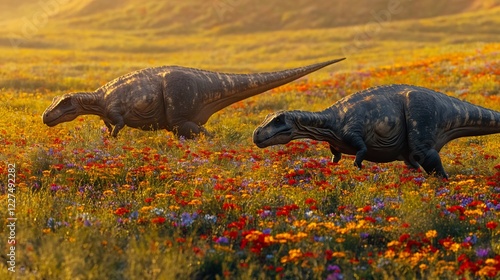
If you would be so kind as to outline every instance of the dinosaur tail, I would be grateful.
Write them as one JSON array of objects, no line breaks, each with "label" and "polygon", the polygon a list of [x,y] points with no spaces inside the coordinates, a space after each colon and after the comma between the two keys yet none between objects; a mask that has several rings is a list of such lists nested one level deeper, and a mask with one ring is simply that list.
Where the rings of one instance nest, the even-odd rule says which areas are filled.
[{"label": "dinosaur tail", "polygon": [[205,100],[205,109],[209,110],[214,113],[234,103],[261,93],[276,87],[283,85],[324,67],[346,59],[341,58],[307,66],[280,71],[250,74],[235,74],[213,73],[216,82],[214,84],[214,79],[208,79],[212,81],[207,87],[211,89]]},{"label": "dinosaur tail", "polygon": [[456,113],[453,123],[451,131],[454,137],[450,138],[455,138],[467,136],[477,136],[500,133],[500,112],[489,109],[466,102],[455,102],[454,108],[458,110]]}]

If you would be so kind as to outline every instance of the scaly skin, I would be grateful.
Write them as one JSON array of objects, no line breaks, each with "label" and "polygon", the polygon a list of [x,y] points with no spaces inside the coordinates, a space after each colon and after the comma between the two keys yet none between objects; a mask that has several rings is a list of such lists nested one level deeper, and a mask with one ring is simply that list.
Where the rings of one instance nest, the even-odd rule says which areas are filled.
[{"label": "scaly skin", "polygon": [[387,85],[373,88],[356,93],[340,100],[322,112],[283,111],[268,115],[262,124],[254,130],[253,141],[260,148],[280,144],[285,144],[294,139],[307,138],[328,142],[333,155],[333,162],[339,162],[342,153],[356,156],[355,165],[361,169],[363,159],[379,163],[402,160],[409,166],[415,168],[422,167],[429,174],[433,173],[444,178],[448,178],[438,153],[445,144],[456,138],[500,133],[500,113],[425,88],[408,85]]},{"label": "scaly skin", "polygon": [[84,92],[70,93],[59,97],[55,97],[52,103],[43,114],[43,122],[49,126],[54,126],[60,123],[70,121],[81,115],[97,115],[103,120],[114,138],[124,126],[148,130],[165,129],[169,131],[173,131],[176,135],[191,138],[201,133],[208,133],[202,126],[208,121],[209,117],[218,111],[234,103],[287,83],[326,66],[344,60],[343,58],[303,67],[276,72],[249,74],[234,74],[220,73],[176,66],[168,66],[148,68],[130,73],[120,77],[110,82],[93,92]]}]

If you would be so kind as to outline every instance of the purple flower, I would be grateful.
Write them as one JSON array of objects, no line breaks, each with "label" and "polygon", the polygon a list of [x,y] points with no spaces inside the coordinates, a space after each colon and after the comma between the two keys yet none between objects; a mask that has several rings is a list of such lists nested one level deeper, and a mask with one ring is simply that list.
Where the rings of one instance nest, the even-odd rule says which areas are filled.
[{"label": "purple flower", "polygon": [[488,249],[490,248],[478,248],[476,251],[476,256],[480,258],[484,258],[488,256],[490,250]]},{"label": "purple flower", "polygon": [[329,280],[340,280],[344,279],[344,277],[341,273],[341,270],[339,266],[337,265],[329,265],[328,264],[327,271],[331,272],[333,272],[329,274],[326,279]]},{"label": "purple flower", "polygon": [[223,236],[222,237],[218,237],[215,242],[218,244],[228,244],[229,242],[228,238]]},{"label": "purple flower", "polygon": [[332,272],[340,272],[341,270],[339,266],[337,265],[328,265],[327,267],[327,271]]},{"label": "purple flower", "polygon": [[477,242],[477,237],[476,235],[472,235],[467,237],[464,239],[464,242],[469,243],[473,245]]},{"label": "purple flower", "polygon": [[197,218],[198,214],[196,213],[191,214],[186,212],[185,212],[181,214],[181,226],[189,226],[195,222],[193,221]]},{"label": "purple flower", "polygon": [[260,212],[260,217],[263,218],[265,218],[271,215],[271,211],[269,210],[264,210],[261,214]]}]

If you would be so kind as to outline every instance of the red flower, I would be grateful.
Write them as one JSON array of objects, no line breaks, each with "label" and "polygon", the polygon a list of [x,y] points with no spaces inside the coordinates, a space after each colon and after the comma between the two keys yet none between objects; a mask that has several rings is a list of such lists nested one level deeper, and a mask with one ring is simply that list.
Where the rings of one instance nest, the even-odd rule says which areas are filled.
[{"label": "red flower", "polygon": [[498,223],[493,221],[489,221],[491,222],[486,223],[486,227],[489,229],[493,230],[494,229],[498,226]]},{"label": "red flower", "polygon": [[313,204],[315,204],[318,202],[312,198],[308,198],[305,200],[305,204],[309,205]]},{"label": "red flower", "polygon": [[364,213],[369,212],[372,210],[372,207],[369,205],[366,206],[362,208],[362,212],[366,212]]},{"label": "red flower", "polygon": [[333,251],[328,249],[326,250],[325,251],[325,257],[327,260],[331,260],[333,256]]},{"label": "red flower", "polygon": [[145,199],[144,198],[144,202],[149,204],[150,203],[153,201],[153,198],[149,197]]},{"label": "red flower", "polygon": [[363,218],[365,219],[363,220],[365,220],[372,223],[376,223],[376,219],[372,217],[368,216]]},{"label": "red flower", "polygon": [[155,224],[163,224],[166,220],[166,218],[164,217],[156,217],[152,219],[151,222]]},{"label": "red flower", "polygon": [[131,211],[126,208],[122,207],[121,207],[117,209],[116,209],[114,213],[114,214],[118,216],[122,216],[127,214]]},{"label": "red flower", "polygon": [[405,233],[401,235],[399,239],[399,242],[403,243],[410,238],[410,234],[406,233]]}]

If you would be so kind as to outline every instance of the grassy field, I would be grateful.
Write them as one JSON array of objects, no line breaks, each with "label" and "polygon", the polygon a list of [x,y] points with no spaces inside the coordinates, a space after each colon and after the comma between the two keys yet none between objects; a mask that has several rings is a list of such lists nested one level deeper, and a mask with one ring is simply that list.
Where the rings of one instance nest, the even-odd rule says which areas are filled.
[{"label": "grassy field", "polygon": [[[254,8],[260,13],[268,12],[271,30],[263,30],[262,25],[234,28],[259,19],[254,14],[246,16],[239,10],[252,5],[248,1],[218,1],[209,4],[226,8],[224,15],[210,8],[217,20],[181,5],[164,18],[141,16],[141,28],[131,29],[125,16],[128,10],[138,11],[137,1],[126,1],[118,14],[113,12],[117,5],[101,6],[96,1],[70,2],[24,38],[16,18],[32,18],[38,1],[26,1],[10,14],[3,13],[7,27],[0,32],[0,88],[3,101],[0,105],[0,215],[5,220],[0,232],[4,243],[0,256],[0,279],[465,279],[497,279],[500,275],[500,135],[458,139],[446,145],[440,154],[450,179],[446,181],[407,169],[402,162],[379,164],[364,161],[364,169],[354,168],[349,155],[337,164],[331,163],[327,144],[314,141],[296,141],[289,144],[259,150],[251,141],[252,131],[267,114],[278,110],[320,110],[357,91],[382,84],[405,83],[427,87],[500,112],[500,44],[496,27],[500,25],[498,1],[447,1],[457,5],[439,5],[408,17],[405,10],[379,26],[370,13],[388,9],[386,1],[378,1],[352,18],[310,22],[317,11],[334,12],[322,2],[310,12],[305,0],[281,13],[262,4]],[[145,67],[174,64],[218,71],[242,72],[273,71],[345,56],[347,60],[264,94],[232,105],[211,117],[206,127],[215,137],[179,141],[168,131],[145,132],[125,127],[116,140],[108,137],[105,125],[96,116],[87,116],[50,128],[42,124],[41,115],[54,96],[73,91],[92,90],[122,74]],[[159,16],[167,7],[143,1],[147,12]],[[197,15],[192,23],[173,24],[184,13]],[[11,254],[15,254],[15,272],[9,271]],[[170,26],[166,29],[159,28],[156,20]],[[0,1],[1,8],[14,2]],[[8,183],[15,173],[15,185]]]}]

